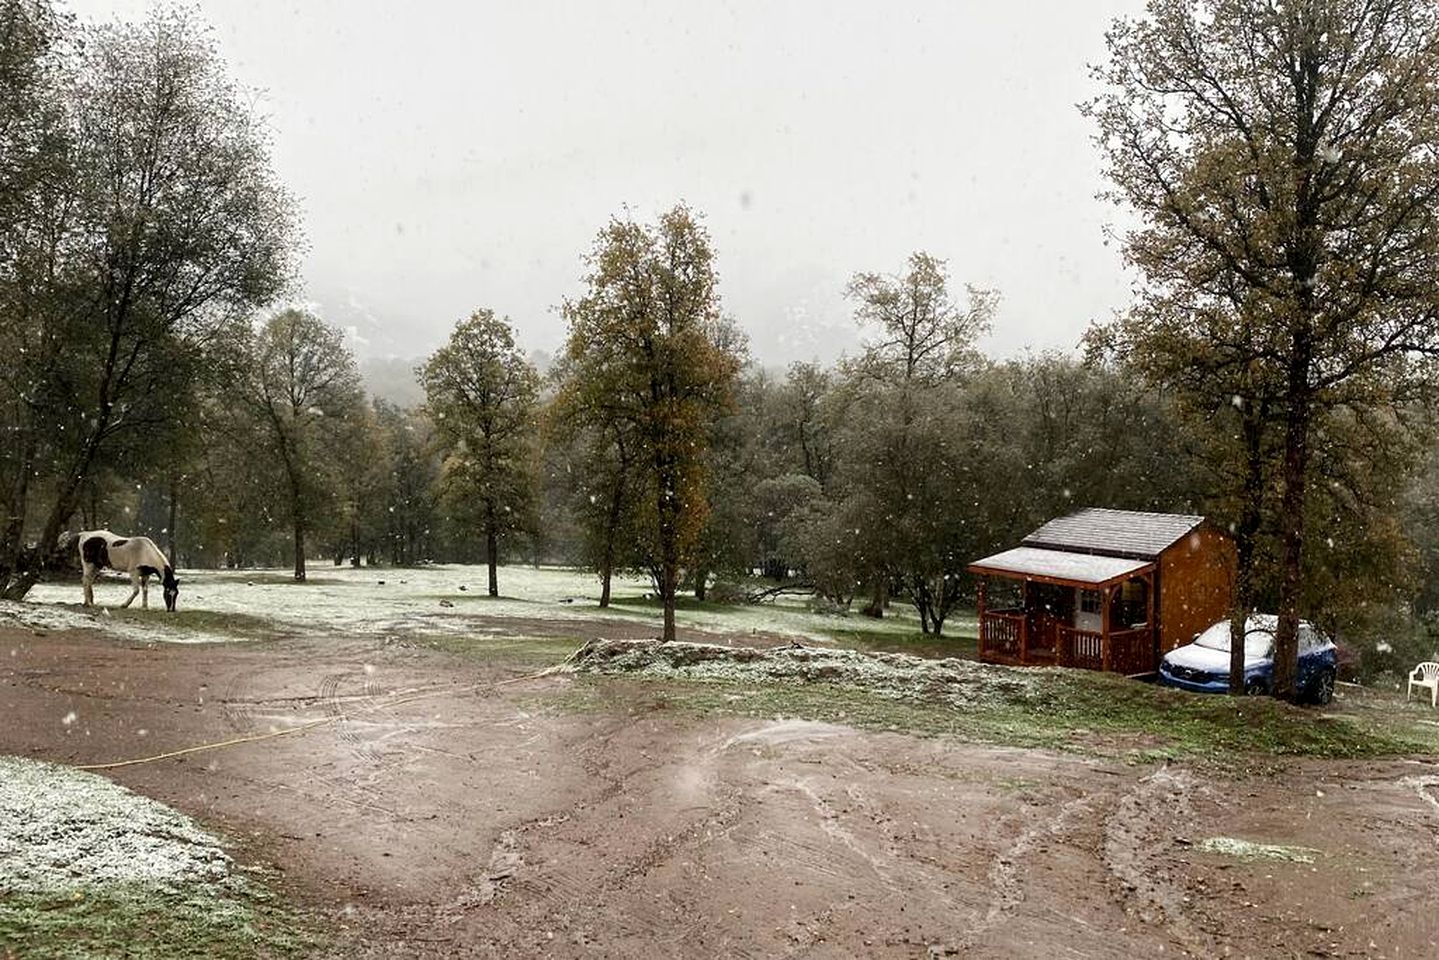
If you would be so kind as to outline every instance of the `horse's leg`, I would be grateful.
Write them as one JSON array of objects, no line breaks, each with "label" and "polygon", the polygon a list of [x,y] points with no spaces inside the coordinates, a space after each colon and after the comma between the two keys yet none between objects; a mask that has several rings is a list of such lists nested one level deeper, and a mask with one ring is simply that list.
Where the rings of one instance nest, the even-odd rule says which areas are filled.
[{"label": "horse's leg", "polygon": [[93,596],[93,584],[96,572],[96,567],[86,562],[83,566],[82,582],[83,592],[83,606],[88,607],[93,606],[94,601]]},{"label": "horse's leg", "polygon": [[142,602],[142,609],[148,609],[148,574],[142,574],[140,579]]},{"label": "horse's leg", "polygon": [[137,570],[131,570],[132,593],[122,605],[122,608],[128,608],[135,598],[140,592],[140,576]]}]

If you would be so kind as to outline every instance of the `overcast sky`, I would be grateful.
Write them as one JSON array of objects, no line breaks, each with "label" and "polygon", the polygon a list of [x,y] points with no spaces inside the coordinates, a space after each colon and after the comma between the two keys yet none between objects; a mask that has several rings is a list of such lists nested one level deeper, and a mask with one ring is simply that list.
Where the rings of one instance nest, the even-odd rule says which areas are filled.
[{"label": "overcast sky", "polygon": [[[1118,213],[1093,197],[1101,186],[1091,130],[1074,105],[1092,93],[1085,65],[1101,57],[1104,29],[1115,15],[1137,12],[1142,0],[944,0],[940,2],[730,2],[384,2],[380,0],[201,0],[237,79],[262,91],[260,105],[275,130],[277,171],[301,199],[309,248],[303,265],[308,297],[340,325],[357,325],[361,355],[415,357],[437,346],[455,320],[482,305],[510,316],[525,347],[554,351],[564,340],[558,304],[581,291],[582,258],[608,217],[628,207],[644,218],[683,199],[705,215],[717,248],[724,305],[750,333],[754,355],[766,364],[833,358],[859,342],[842,287],[859,270],[897,271],[917,248],[948,259],[954,282],[996,287],[1004,299],[986,348],[1007,356],[1029,347],[1072,349],[1086,325],[1125,304],[1130,282],[1102,230]],[[86,17],[139,16],[145,0],[71,0],[70,7]]]}]

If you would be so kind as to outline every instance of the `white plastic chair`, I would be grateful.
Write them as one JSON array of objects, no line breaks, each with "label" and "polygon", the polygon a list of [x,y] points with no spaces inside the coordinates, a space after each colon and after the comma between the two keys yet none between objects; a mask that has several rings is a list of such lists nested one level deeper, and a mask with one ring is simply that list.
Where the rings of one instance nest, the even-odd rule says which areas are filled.
[{"label": "white plastic chair", "polygon": [[1408,687],[1406,691],[1406,702],[1410,697],[1414,688],[1427,689],[1431,691],[1431,707],[1439,705],[1439,662],[1429,662],[1419,663],[1409,676]]}]

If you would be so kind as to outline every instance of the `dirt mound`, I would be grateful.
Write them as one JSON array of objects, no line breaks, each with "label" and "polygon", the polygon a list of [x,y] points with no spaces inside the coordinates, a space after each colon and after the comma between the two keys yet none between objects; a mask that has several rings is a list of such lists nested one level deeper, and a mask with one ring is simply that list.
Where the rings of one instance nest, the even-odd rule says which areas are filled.
[{"label": "dirt mound", "polygon": [[929,659],[893,653],[868,653],[840,649],[797,646],[761,648],[649,640],[599,639],[588,642],[567,660],[566,668],[580,673],[629,674],[662,678],[741,682],[767,681],[825,683],[854,687],[892,699],[940,701],[960,707],[975,703],[1023,703],[1034,697],[1049,680],[1048,671],[1030,668],[1022,670],[955,659]]}]

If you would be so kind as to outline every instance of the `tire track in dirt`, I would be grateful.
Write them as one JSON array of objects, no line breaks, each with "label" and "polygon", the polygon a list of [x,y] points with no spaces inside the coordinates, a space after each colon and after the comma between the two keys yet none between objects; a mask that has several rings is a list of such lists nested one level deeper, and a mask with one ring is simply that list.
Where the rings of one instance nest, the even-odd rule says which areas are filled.
[{"label": "tire track in dirt", "polygon": [[1439,777],[1434,774],[1402,778],[1398,781],[1399,785],[1412,788],[1422,800],[1439,812]]},{"label": "tire track in dirt", "polygon": [[[844,794],[849,802],[844,811],[857,810],[859,815],[866,815],[882,838],[880,846],[874,850],[842,823],[842,813],[816,789],[812,778],[796,777],[785,785],[796,791],[808,801],[818,816],[820,829],[830,841],[848,851],[865,864],[882,885],[883,890],[870,892],[862,903],[866,909],[891,900],[904,900],[905,890],[900,878],[905,866],[905,858],[891,820],[880,804],[872,801],[853,784],[845,785]],[[770,833],[767,848],[792,851],[783,860],[789,866],[800,864],[811,874],[831,879],[840,885],[853,885],[856,876],[843,864],[836,862],[831,849],[796,838]],[[796,960],[818,949],[828,941],[824,933],[840,917],[861,908],[861,900],[852,899],[838,902],[792,921],[790,936],[795,944],[778,955],[783,960]],[[927,896],[954,906],[953,897],[933,888],[926,891]]]},{"label": "tire track in dirt", "polygon": [[[325,714],[333,720],[332,726],[335,730],[339,741],[350,754],[367,765],[380,765],[384,759],[383,752],[376,750],[372,739],[361,736],[352,714],[359,713],[373,713],[376,707],[376,700],[385,693],[368,673],[358,674],[352,670],[327,675],[322,679],[317,700]],[[340,686],[356,676],[362,676],[361,693],[345,695],[340,694]]]},{"label": "tire track in dirt", "polygon": [[235,732],[248,733],[255,729],[255,701],[252,696],[254,684],[251,674],[245,670],[231,674],[225,681],[223,690],[219,698],[222,716],[226,724]]},{"label": "tire track in dirt", "polygon": [[[629,717],[593,734],[578,747],[576,760],[599,785],[568,809],[523,822],[502,834],[491,854],[491,864],[473,890],[441,910],[451,924],[461,922],[476,906],[497,906],[513,898],[514,908],[484,916],[492,923],[483,934],[491,944],[517,950],[522,943],[542,952],[550,945],[541,939],[540,930],[556,926],[582,938],[585,930],[606,926],[655,944],[683,944],[704,922],[696,910],[686,919],[677,919],[674,902],[647,896],[627,897],[647,876],[715,836],[729,831],[740,815],[741,799],[738,789],[706,794],[706,802],[691,804],[676,813],[704,812],[684,823],[653,822],[639,844],[604,858],[603,869],[595,869],[592,853],[582,857],[553,851],[554,844],[587,849],[604,842],[617,818],[604,808],[634,791],[635,784],[668,767],[682,767],[688,762],[684,756],[658,756],[614,773],[607,758],[622,752],[609,746],[614,738],[629,733],[634,721]],[[529,836],[565,827],[571,836],[526,843]],[[531,847],[552,848],[530,867]],[[495,883],[495,864],[510,875]],[[749,957],[742,949],[728,949],[726,956]],[[717,755],[716,744],[700,754]]]},{"label": "tire track in dirt", "polygon": [[1050,815],[1046,806],[1040,814],[1044,819],[1023,829],[1013,843],[993,857],[988,873],[990,899],[983,915],[978,915],[963,936],[941,954],[967,952],[981,944],[985,936],[1007,921],[1027,898],[1024,875],[1029,855],[1046,840],[1067,836],[1075,819],[1087,815],[1093,815],[1098,807],[1113,800],[1112,794],[1086,793],[1064,802],[1057,813]]},{"label": "tire track in dirt", "polygon": [[1148,925],[1162,928],[1168,935],[1201,956],[1216,956],[1220,950],[1213,937],[1198,927],[1185,908],[1183,891],[1169,879],[1163,861],[1179,825],[1192,819],[1192,796],[1198,788],[1194,777],[1186,770],[1173,771],[1167,766],[1139,780],[1132,789],[1123,795],[1105,821],[1102,860],[1118,885],[1116,897],[1126,911]]}]

